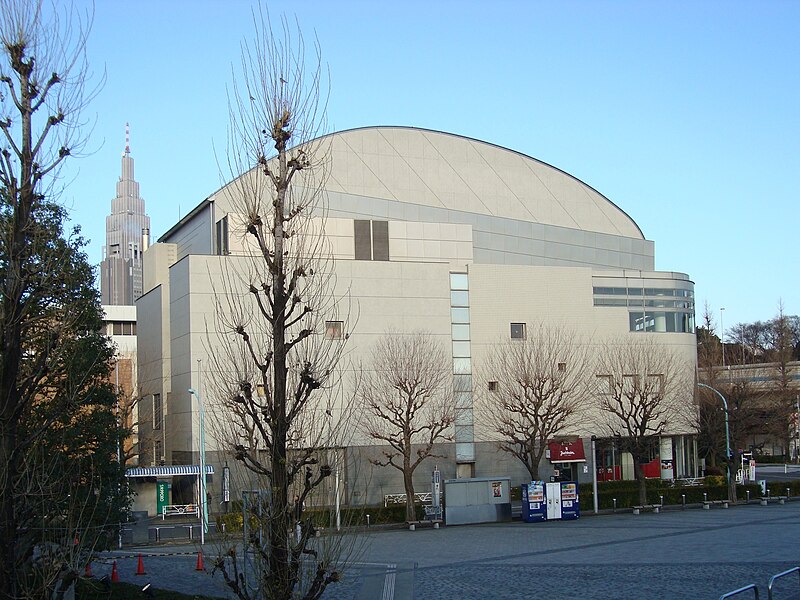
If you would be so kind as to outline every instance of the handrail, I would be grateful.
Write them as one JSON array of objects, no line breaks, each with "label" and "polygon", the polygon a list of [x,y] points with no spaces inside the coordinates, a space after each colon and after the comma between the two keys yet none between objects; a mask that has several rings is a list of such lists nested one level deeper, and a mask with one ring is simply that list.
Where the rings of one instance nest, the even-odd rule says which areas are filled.
[{"label": "handrail", "polygon": [[797,572],[800,579],[800,566],[798,566],[772,576],[769,581],[768,586],[768,599],[772,600],[773,597],[772,592],[773,585],[776,580],[787,575]]},{"label": "handrail", "polygon": [[738,589],[731,592],[726,593],[719,597],[719,600],[723,600],[744,592],[749,590],[753,590],[756,600],[759,600],[759,594],[757,586],[754,584],[750,584]]}]

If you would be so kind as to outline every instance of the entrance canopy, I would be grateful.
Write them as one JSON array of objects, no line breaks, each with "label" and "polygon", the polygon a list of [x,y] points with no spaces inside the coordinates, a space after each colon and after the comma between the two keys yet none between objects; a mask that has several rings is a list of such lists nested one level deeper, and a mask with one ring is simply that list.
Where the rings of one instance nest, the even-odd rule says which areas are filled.
[{"label": "entrance canopy", "polygon": [[[196,476],[201,473],[199,465],[165,465],[163,466],[156,466],[131,468],[126,470],[126,477],[132,478],[143,477],[187,476]],[[206,475],[214,475],[214,470],[212,465],[206,465]]]},{"label": "entrance canopy", "polygon": [[548,443],[549,453],[549,458],[552,463],[564,463],[585,462],[585,455],[582,441],[580,439],[572,442],[561,441],[563,442],[554,441]]}]

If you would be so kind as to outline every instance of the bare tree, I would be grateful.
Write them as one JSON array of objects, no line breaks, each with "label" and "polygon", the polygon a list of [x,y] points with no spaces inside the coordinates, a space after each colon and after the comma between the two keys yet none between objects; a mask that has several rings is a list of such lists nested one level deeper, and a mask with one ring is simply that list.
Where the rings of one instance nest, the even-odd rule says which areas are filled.
[{"label": "bare tree", "polygon": [[574,333],[564,328],[556,328],[542,324],[530,330],[526,339],[500,343],[493,346],[482,368],[483,391],[479,397],[477,409],[484,427],[496,438],[499,449],[514,456],[524,464],[533,480],[539,480],[539,467],[549,440],[566,432],[580,424],[578,419],[589,392],[587,373],[588,368],[587,345],[577,345]]},{"label": "bare tree", "polygon": [[618,438],[622,449],[630,453],[633,460],[635,478],[639,483],[639,501],[644,504],[647,500],[646,480],[642,468],[659,442],[659,436],[671,426],[682,426],[696,421],[689,421],[690,413],[693,409],[692,372],[687,373],[687,368],[670,348],[658,345],[651,340],[635,341],[625,337],[607,344],[600,350],[595,367],[595,388],[600,410],[600,421],[598,425],[610,435]]},{"label": "bare tree", "polygon": [[420,331],[407,334],[388,331],[373,348],[372,359],[366,368],[360,394],[366,413],[363,424],[365,431],[370,438],[384,445],[383,458],[370,460],[376,466],[391,466],[402,473],[406,497],[406,520],[415,521],[413,473],[426,458],[437,456],[433,451],[436,443],[452,439],[449,431],[454,421],[451,380],[452,372],[448,351],[429,333]]},{"label": "bare tree", "polygon": [[306,510],[307,503],[316,503],[315,495],[325,491],[337,465],[332,463],[346,433],[350,406],[337,396],[338,366],[347,340],[339,296],[335,294],[333,265],[324,234],[325,199],[322,193],[326,168],[326,150],[316,138],[324,126],[325,93],[320,49],[316,42],[309,57],[299,28],[290,27],[285,18],[276,32],[264,13],[254,14],[255,39],[242,45],[241,69],[234,83],[230,101],[229,165],[235,179],[228,187],[240,227],[234,226],[230,236],[237,238],[214,289],[217,303],[215,331],[209,331],[208,346],[211,363],[215,436],[260,490],[258,509],[244,517],[256,520],[259,534],[248,541],[256,559],[248,578],[243,573],[247,559],[230,546],[215,562],[232,591],[240,598],[318,599],[329,584],[340,580],[345,556],[339,536],[315,537],[315,525]]}]

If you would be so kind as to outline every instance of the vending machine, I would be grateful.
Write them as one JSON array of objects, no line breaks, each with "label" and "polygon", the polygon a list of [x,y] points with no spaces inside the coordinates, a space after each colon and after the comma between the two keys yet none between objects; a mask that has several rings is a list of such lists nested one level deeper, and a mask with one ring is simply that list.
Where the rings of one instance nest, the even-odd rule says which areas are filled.
[{"label": "vending machine", "polygon": [[580,515],[580,504],[578,486],[577,482],[560,482],[557,484],[560,488],[561,510],[561,519],[578,519]]},{"label": "vending machine", "polygon": [[545,483],[542,481],[532,481],[528,484],[522,484],[522,520],[525,522],[534,522],[547,520],[547,511],[544,492]]}]

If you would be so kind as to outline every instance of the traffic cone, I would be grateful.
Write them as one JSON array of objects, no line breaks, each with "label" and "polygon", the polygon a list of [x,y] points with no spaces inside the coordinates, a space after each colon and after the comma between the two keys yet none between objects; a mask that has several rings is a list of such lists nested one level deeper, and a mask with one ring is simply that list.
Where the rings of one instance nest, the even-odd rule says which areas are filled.
[{"label": "traffic cone", "polygon": [[113,583],[117,583],[120,581],[118,572],[117,568],[117,564],[116,560],[112,562],[111,582]]},{"label": "traffic cone", "polygon": [[90,562],[86,564],[84,576],[86,578],[93,578],[93,576],[91,568],[91,562]]},{"label": "traffic cone", "polygon": [[146,573],[144,569],[143,559],[141,554],[139,554],[138,557],[138,563],[137,570],[135,574],[136,575],[146,575]]},{"label": "traffic cone", "polygon": [[196,571],[203,571],[205,570],[204,565],[202,551],[201,549],[198,553],[196,567]]}]

